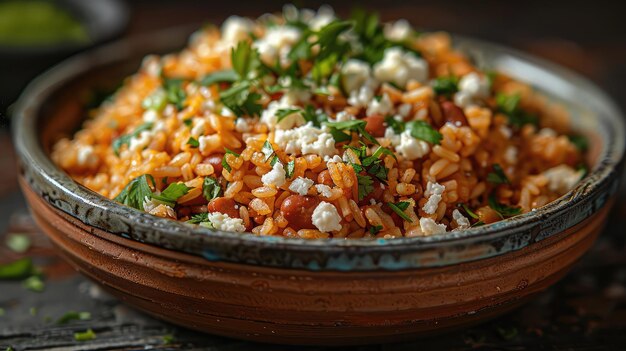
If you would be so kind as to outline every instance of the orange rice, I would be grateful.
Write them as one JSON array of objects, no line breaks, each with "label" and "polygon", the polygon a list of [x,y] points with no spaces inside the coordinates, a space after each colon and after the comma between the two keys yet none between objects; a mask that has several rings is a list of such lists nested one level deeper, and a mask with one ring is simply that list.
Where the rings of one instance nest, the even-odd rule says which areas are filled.
[{"label": "orange rice", "polygon": [[[77,133],[56,143],[51,158],[78,182],[106,197],[120,199],[136,190],[128,185],[135,179],[143,179],[149,186],[137,208],[155,215],[223,230],[303,238],[386,238],[434,235],[490,223],[543,206],[571,189],[584,176],[584,141],[570,132],[567,112],[527,86],[503,75],[479,70],[463,53],[453,50],[448,33],[417,33],[403,21],[379,25],[373,15],[359,14],[350,22],[341,22],[327,6],[316,12],[287,6],[282,15],[266,15],[255,21],[232,16],[219,29],[209,26],[192,35],[189,46],[177,54],[146,57],[139,72],[126,79],[122,88],[98,108]],[[183,190],[173,197],[163,190],[175,183]],[[334,54],[340,58],[326,66],[322,60]],[[374,23],[372,31],[362,30],[362,23]],[[235,102],[228,100],[230,92],[236,96]],[[376,39],[384,44],[371,48]]]}]

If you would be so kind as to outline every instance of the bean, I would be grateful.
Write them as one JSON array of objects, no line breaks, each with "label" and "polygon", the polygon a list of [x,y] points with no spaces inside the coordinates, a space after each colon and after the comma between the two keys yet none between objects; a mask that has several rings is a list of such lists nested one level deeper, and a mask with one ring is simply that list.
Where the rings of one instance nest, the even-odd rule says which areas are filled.
[{"label": "bean", "polygon": [[208,212],[219,212],[227,215],[232,218],[239,218],[239,211],[236,202],[231,198],[219,197],[212,200],[208,203],[207,208]]},{"label": "bean", "polygon": [[313,212],[319,203],[321,201],[316,198],[310,196],[292,195],[284,200],[280,208],[282,214],[288,222],[290,227],[296,230],[305,229],[316,229],[312,222],[312,216]]},{"label": "bean", "polygon": [[442,111],[445,121],[453,124],[454,126],[458,127],[465,126],[469,126],[465,115],[462,109],[450,101],[441,101],[441,107]]},{"label": "bean", "polygon": [[214,174],[218,176],[222,174],[223,167],[222,165],[222,161],[224,154],[220,153],[216,153],[210,155],[203,160],[202,163],[207,163],[212,165],[214,169]]},{"label": "bean", "polygon": [[373,115],[365,118],[366,123],[365,127],[365,131],[375,137],[383,137],[385,133],[385,117],[381,115]]}]

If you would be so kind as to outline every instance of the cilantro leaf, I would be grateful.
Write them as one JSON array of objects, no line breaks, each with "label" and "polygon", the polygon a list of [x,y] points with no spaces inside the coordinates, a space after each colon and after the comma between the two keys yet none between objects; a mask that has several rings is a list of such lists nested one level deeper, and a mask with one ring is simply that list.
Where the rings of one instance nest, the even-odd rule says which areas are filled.
[{"label": "cilantro leaf", "polygon": [[135,208],[143,211],[143,203],[146,198],[151,198],[152,194],[152,191],[148,183],[149,179],[154,185],[154,178],[150,175],[142,175],[130,181],[126,186],[114,199],[114,200],[127,206]]},{"label": "cilantro leaf", "polygon": [[335,138],[335,134],[333,132],[333,128],[339,131],[343,130],[347,130],[356,132],[362,136],[363,138],[372,143],[378,145],[378,141],[370,134],[365,130],[367,122],[363,120],[347,120],[349,121],[331,122],[325,122],[325,124],[331,128],[331,133],[335,139],[336,142],[346,141],[345,137],[338,134],[339,140]]},{"label": "cilantro leaf", "polygon": [[235,48],[231,49],[231,61],[234,72],[236,72],[241,79],[245,79],[249,78],[249,74],[253,71],[258,67],[260,63],[257,50],[253,49],[251,43],[247,41],[240,41]]},{"label": "cilantro leaf", "polygon": [[220,70],[222,71],[217,71],[210,73],[206,75],[200,80],[200,84],[204,86],[209,86],[213,84],[226,82],[227,83],[233,83],[239,79],[239,75],[233,70]]},{"label": "cilantro leaf", "polygon": [[277,123],[279,123],[287,117],[293,114],[297,113],[302,112],[302,110],[298,108],[289,108],[285,109],[279,109],[275,114],[277,118]]},{"label": "cilantro leaf", "polygon": [[165,93],[162,89],[159,89],[152,94],[146,97],[142,102],[142,107],[147,110],[162,111],[167,104],[167,97]]},{"label": "cilantro leaf", "polygon": [[579,151],[584,152],[588,150],[589,146],[589,142],[587,138],[583,135],[569,135],[568,138],[570,142],[576,146]]},{"label": "cilantro leaf", "polygon": [[162,202],[171,207],[175,206],[178,199],[188,193],[191,188],[187,187],[184,183],[172,183],[164,190],[158,195],[153,194],[152,198],[160,202]]},{"label": "cilantro leaf", "polygon": [[288,178],[292,178],[295,170],[295,160],[292,160],[288,162],[285,168],[286,176]]},{"label": "cilantro leaf", "polygon": [[209,201],[220,196],[222,192],[221,186],[220,185],[216,178],[210,177],[205,177],[202,188],[204,197]]},{"label": "cilantro leaf", "polygon": [[371,177],[370,176],[357,174],[358,188],[358,197],[359,201],[360,201],[367,196],[374,190],[373,185],[373,181]]},{"label": "cilantro leaf", "polygon": [[225,153],[222,159],[222,161],[221,163],[224,169],[226,169],[229,173],[232,169],[231,167],[226,161],[226,155],[231,154],[237,157],[241,156],[228,148],[225,148]]},{"label": "cilantro leaf", "polygon": [[28,276],[33,274],[35,269],[30,258],[22,258],[8,263],[0,265],[0,279],[4,280],[13,279],[20,279]]},{"label": "cilantro leaf", "polygon": [[458,85],[459,79],[455,76],[448,76],[444,77],[438,77],[433,81],[433,85],[432,87],[434,92],[438,95],[449,97],[458,91]]},{"label": "cilantro leaf", "polygon": [[406,128],[411,131],[410,132],[413,137],[418,139],[423,140],[429,143],[438,145],[443,137],[442,134],[432,127],[431,125],[424,121],[418,120],[414,120],[416,121],[411,121],[406,124]]},{"label": "cilantro leaf", "polygon": [[230,109],[233,113],[239,117],[246,115],[254,116],[259,114],[263,106],[257,103],[261,96],[260,94],[251,92],[251,84],[247,81],[242,81],[234,84],[227,90],[220,93],[220,99],[223,104]]},{"label": "cilantro leaf", "polygon": [[373,235],[375,235],[379,233],[383,228],[383,226],[381,225],[376,225],[369,228],[369,233]]},{"label": "cilantro leaf", "polygon": [[410,203],[408,202],[404,202],[400,201],[402,202],[394,203],[396,204],[389,202],[386,204],[397,214],[402,218],[408,222],[412,222],[411,218],[407,216],[404,212],[408,207]]},{"label": "cilantro leaf", "polygon": [[275,156],[275,152],[272,145],[271,144],[267,139],[263,144],[261,152],[265,155],[264,161],[267,162],[274,154]]},{"label": "cilantro leaf", "polygon": [[491,194],[488,199],[488,203],[491,208],[498,213],[498,215],[502,218],[512,217],[521,213],[521,207],[514,207],[499,203],[496,199],[494,194]]},{"label": "cilantro leaf", "polygon": [[319,113],[316,111],[314,106],[309,104],[302,113],[303,118],[306,122],[310,122],[316,127],[320,128],[322,123],[327,122],[328,120],[328,116],[324,113]]},{"label": "cilantro leaf", "polygon": [[145,131],[149,131],[153,126],[153,122],[148,122],[139,126],[130,134],[123,135],[113,140],[112,145],[113,150],[115,155],[119,157],[119,152],[120,148],[124,145],[129,145],[132,138],[138,137],[141,133]]},{"label": "cilantro leaf", "polygon": [[391,128],[392,128],[395,134],[401,134],[405,129],[405,123],[397,120],[392,116],[389,116],[385,118],[385,123]]},{"label": "cilantro leaf", "polygon": [[184,105],[187,95],[183,88],[184,79],[178,78],[164,78],[163,82],[163,86],[168,102],[174,104],[179,111],[183,109]]},{"label": "cilantro leaf", "polygon": [[479,216],[474,212],[465,204],[459,204],[464,210],[467,214],[469,216],[474,219],[479,219]]},{"label": "cilantro leaf", "polygon": [[510,124],[518,128],[524,126],[522,125],[531,124],[537,126],[539,122],[538,117],[528,113],[520,108],[519,104],[521,97],[519,94],[507,95],[499,92],[496,96],[496,103],[498,110],[507,116]]},{"label": "cilantro leaf", "polygon": [[199,141],[196,139],[192,137],[190,137],[187,142],[186,144],[190,145],[191,148],[198,148],[199,146]]},{"label": "cilantro leaf", "polygon": [[509,180],[504,172],[502,168],[499,164],[493,164],[492,167],[493,168],[493,172],[488,173],[487,178],[486,178],[488,182],[495,184],[511,184]]},{"label": "cilantro leaf", "polygon": [[208,213],[202,213],[194,215],[185,223],[192,224],[198,224],[209,221],[208,220]]}]

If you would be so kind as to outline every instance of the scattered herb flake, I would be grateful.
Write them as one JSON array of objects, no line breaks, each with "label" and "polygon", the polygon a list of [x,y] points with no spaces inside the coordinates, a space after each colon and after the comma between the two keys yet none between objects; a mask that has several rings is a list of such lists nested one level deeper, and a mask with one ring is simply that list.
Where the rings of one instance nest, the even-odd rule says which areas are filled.
[{"label": "scattered herb flake", "polygon": [[210,201],[218,197],[222,194],[222,190],[221,187],[219,183],[216,178],[210,177],[205,177],[202,188],[203,190],[203,194],[207,201]]},{"label": "scattered herb flake", "polygon": [[383,228],[383,226],[381,225],[376,225],[369,228],[369,233],[373,235],[375,235],[379,233]]},{"label": "scattered herb flake", "polygon": [[285,168],[286,176],[288,178],[292,178],[295,170],[295,160],[292,160],[288,162]]},{"label": "scattered herb flake", "polygon": [[499,164],[493,164],[492,166],[493,172],[488,173],[487,176],[487,181],[493,184],[511,184],[505,173],[502,168]]},{"label": "scattered herb flake", "polygon": [[412,222],[411,218],[407,216],[404,212],[408,207],[410,203],[405,201],[400,201],[402,202],[394,203],[396,204],[389,202],[387,203],[390,208],[403,219],[409,222]]},{"label": "scattered herb flake", "polygon": [[406,129],[410,130],[411,135],[415,138],[429,142],[427,143],[438,145],[443,137],[441,133],[440,133],[435,129],[428,123],[420,120],[410,121],[411,122],[406,123]]},{"label": "scattered herb flake", "polygon": [[523,110],[519,107],[519,103],[521,98],[522,97],[518,94],[509,95],[501,93],[496,94],[496,104],[499,111],[507,115],[510,124],[514,126],[519,128],[526,124],[538,125],[538,120],[537,116],[532,115]]},{"label": "scattered herb flake", "polygon": [[578,150],[582,152],[588,151],[589,146],[588,138],[582,135],[569,135],[568,137],[570,142],[574,145],[575,145]]},{"label": "scattered herb flake", "polygon": [[127,206],[135,208],[143,211],[143,204],[146,198],[152,198],[152,191],[148,182],[149,179],[154,186],[154,178],[150,175],[143,175],[131,180],[126,186],[114,199],[114,200]]},{"label": "scattered herb flake", "polygon": [[23,281],[23,286],[27,289],[36,292],[43,292],[45,288],[45,284],[39,276],[35,275],[33,275]]},{"label": "scattered herb flake", "polygon": [[165,334],[167,335],[163,335],[162,340],[163,344],[166,345],[172,344],[175,340],[175,336],[171,334]]},{"label": "scattered herb flake", "polygon": [[16,233],[12,233],[7,235],[6,242],[6,246],[14,252],[18,253],[22,253],[27,252],[31,245],[31,240],[27,235],[23,234]]},{"label": "scattered herb flake", "polygon": [[19,279],[27,277],[34,273],[34,267],[30,258],[22,258],[6,264],[0,265],[0,279],[4,280],[15,279]]},{"label": "scattered herb flake", "polygon": [[201,213],[199,214],[194,215],[185,223],[192,224],[200,224],[208,221],[208,213]]},{"label": "scattered herb flake", "polygon": [[455,76],[444,76],[442,77],[437,77],[433,82],[432,88],[435,93],[442,96],[450,97],[458,91],[458,85],[459,79]]},{"label": "scattered herb flake", "polygon": [[262,152],[265,156],[264,161],[267,162],[275,153],[275,152],[272,145],[271,144],[268,140],[266,140],[263,145],[261,150]]},{"label": "scattered herb flake", "polygon": [[496,211],[501,218],[505,218],[510,217],[517,215],[521,213],[521,207],[514,207],[499,203],[496,199],[494,194],[491,194],[488,199],[489,206],[495,211]]},{"label": "scattered herb flake", "polygon": [[69,311],[59,318],[56,322],[58,324],[65,324],[75,320],[80,320],[82,321],[91,319],[91,313],[89,312],[83,312]]},{"label": "scattered herb flake", "polygon": [[188,193],[191,188],[187,186],[183,183],[172,183],[164,190],[158,195],[152,193],[152,198],[167,205],[171,207],[175,206],[178,199]]},{"label": "scattered herb flake", "polygon": [[359,201],[360,201],[368,195],[374,190],[373,185],[373,181],[371,177],[370,176],[357,174],[358,188],[358,197]]},{"label": "scattered herb flake", "polygon": [[226,169],[229,173],[232,169],[231,166],[227,163],[226,158],[227,155],[230,154],[234,155],[235,157],[239,157],[240,155],[231,150],[227,148],[225,148],[225,153],[222,159],[222,161],[221,163],[224,169]]},{"label": "scattered herb flake", "polygon": [[469,216],[474,219],[478,219],[479,217],[476,213],[471,210],[466,204],[460,204],[460,205],[464,210],[467,214]]},{"label": "scattered herb flake", "polygon": [[115,155],[119,157],[119,152],[120,148],[124,145],[129,145],[132,138],[137,138],[142,132],[151,130],[153,126],[153,122],[147,122],[139,126],[130,134],[123,135],[113,140],[112,145],[113,150]]},{"label": "scattered herb flake", "polygon": [[217,71],[210,73],[206,75],[200,80],[200,84],[204,86],[209,86],[213,84],[220,83],[231,83],[236,81],[239,79],[239,75],[233,70],[220,70],[222,71]]},{"label": "scattered herb flake", "polygon": [[277,118],[277,123],[279,123],[287,117],[292,115],[296,113],[301,113],[302,111],[301,109],[297,108],[289,108],[287,109],[281,109],[277,110],[276,114],[275,114]]},{"label": "scattered herb flake", "polygon": [[74,333],[74,340],[79,341],[87,341],[92,340],[96,338],[96,333],[95,335],[94,331],[90,328],[83,332],[78,332]]},{"label": "scattered herb flake", "polygon": [[199,141],[196,139],[192,137],[190,137],[187,142],[187,145],[190,145],[191,148],[198,148],[199,146]]}]

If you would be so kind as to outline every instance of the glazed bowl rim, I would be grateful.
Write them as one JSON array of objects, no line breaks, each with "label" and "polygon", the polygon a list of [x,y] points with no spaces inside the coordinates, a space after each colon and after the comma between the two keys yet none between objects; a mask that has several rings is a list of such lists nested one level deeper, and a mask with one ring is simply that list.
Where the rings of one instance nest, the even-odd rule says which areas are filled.
[{"label": "glazed bowl rim", "polygon": [[[340,254],[347,250],[364,254],[374,253],[407,252],[445,246],[466,245],[481,241],[496,239],[535,227],[538,221],[564,213],[591,195],[596,194],[620,172],[624,156],[624,142],[625,128],[622,113],[613,101],[600,89],[587,79],[560,66],[517,50],[479,40],[453,35],[455,45],[509,57],[529,66],[568,82],[572,89],[587,96],[601,111],[594,111],[599,118],[611,126],[609,140],[604,140],[602,151],[593,169],[575,188],[558,199],[536,210],[491,224],[462,231],[423,237],[366,240],[322,239],[315,240],[253,235],[212,230],[154,216],[138,210],[121,205],[78,184],[52,162],[41,146],[36,128],[42,104],[57,90],[61,90],[68,81],[107,64],[118,63],[133,57],[117,53],[132,50],[134,44],[145,40],[156,41],[155,38],[176,37],[189,31],[189,26],[184,26],[119,40],[74,56],[60,63],[31,82],[21,95],[16,105],[13,121],[13,138],[21,164],[36,168],[36,172],[54,189],[73,201],[92,207],[97,207],[134,225],[160,232],[165,235],[178,240],[201,240],[203,247],[217,245],[235,247],[241,245],[286,250],[297,252]],[[124,233],[113,233],[104,226],[103,230],[125,237]],[[59,209],[75,217],[72,213],[55,206]],[[176,250],[191,253],[183,249]],[[84,221],[88,225],[95,226]]]}]

